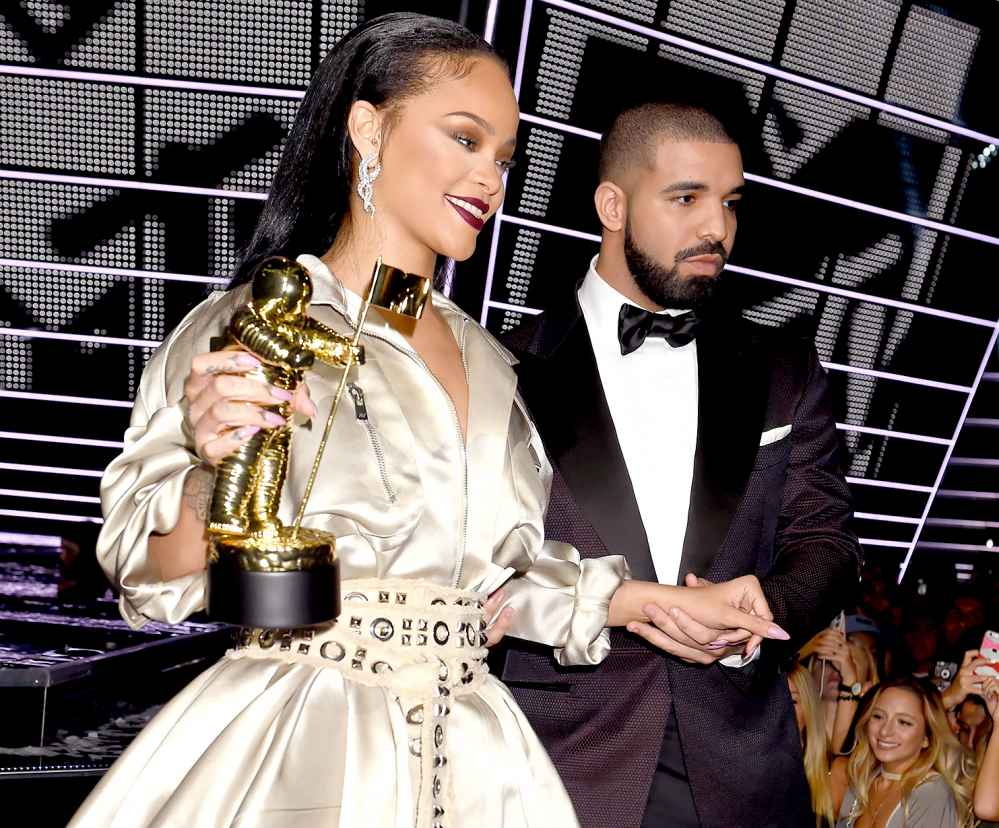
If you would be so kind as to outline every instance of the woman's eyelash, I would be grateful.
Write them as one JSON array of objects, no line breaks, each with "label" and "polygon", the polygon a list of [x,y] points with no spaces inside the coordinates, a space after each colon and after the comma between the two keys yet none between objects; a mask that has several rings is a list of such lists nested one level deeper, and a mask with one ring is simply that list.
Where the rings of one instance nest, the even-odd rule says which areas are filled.
[{"label": "woman's eyelash", "polygon": [[[477,140],[463,133],[453,133],[454,140],[470,151],[474,151],[478,144]],[[512,159],[508,160],[501,160],[496,162],[497,166],[505,172],[510,170],[516,166],[516,160]]]}]

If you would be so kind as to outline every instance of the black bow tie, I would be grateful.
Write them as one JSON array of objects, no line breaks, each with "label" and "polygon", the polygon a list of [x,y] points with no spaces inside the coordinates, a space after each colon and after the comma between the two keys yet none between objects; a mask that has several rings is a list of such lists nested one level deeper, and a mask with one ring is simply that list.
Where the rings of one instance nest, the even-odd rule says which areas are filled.
[{"label": "black bow tie", "polygon": [[692,310],[675,316],[654,313],[627,303],[620,307],[618,333],[622,356],[639,349],[648,336],[664,338],[670,346],[675,348],[684,346],[694,340],[699,321]]}]

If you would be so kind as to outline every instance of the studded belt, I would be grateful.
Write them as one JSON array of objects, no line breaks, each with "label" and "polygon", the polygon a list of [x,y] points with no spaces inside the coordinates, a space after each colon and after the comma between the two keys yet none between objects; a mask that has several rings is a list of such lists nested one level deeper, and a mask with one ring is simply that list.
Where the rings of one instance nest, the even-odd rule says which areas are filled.
[{"label": "studded belt", "polygon": [[319,627],[291,630],[242,629],[237,647],[226,655],[230,658],[276,658],[339,670],[349,681],[385,688],[398,699],[409,734],[410,770],[418,790],[416,828],[445,828],[452,792],[448,783],[447,728],[451,697],[474,691],[487,675],[483,593],[456,590],[419,580],[358,579],[341,582],[342,610],[336,623]]}]

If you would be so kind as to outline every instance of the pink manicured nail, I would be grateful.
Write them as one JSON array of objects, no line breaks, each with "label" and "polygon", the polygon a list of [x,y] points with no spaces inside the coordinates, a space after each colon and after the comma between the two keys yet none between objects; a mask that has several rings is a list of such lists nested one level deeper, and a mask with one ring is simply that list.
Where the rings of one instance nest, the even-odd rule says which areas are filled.
[{"label": "pink manicured nail", "polygon": [[236,356],[236,361],[239,365],[247,367],[253,367],[258,366],[261,364],[259,360],[253,356],[244,352],[242,352]]},{"label": "pink manicured nail", "polygon": [[261,429],[257,426],[245,426],[237,430],[236,435],[239,440],[245,440],[255,435]]},{"label": "pink manicured nail", "polygon": [[286,419],[271,411],[264,411],[264,419],[270,424],[274,426],[281,426],[286,425]]},{"label": "pink manicured nail", "polygon": [[768,637],[780,640],[790,640],[790,635],[779,626],[773,623],[768,630]]},{"label": "pink manicured nail", "polygon": [[731,645],[728,641],[719,639],[715,641],[708,644],[707,647],[711,649],[720,649]]},{"label": "pink manicured nail", "polygon": [[284,389],[273,386],[270,386],[268,390],[271,396],[276,399],[284,401],[290,401],[293,397],[292,393]]}]

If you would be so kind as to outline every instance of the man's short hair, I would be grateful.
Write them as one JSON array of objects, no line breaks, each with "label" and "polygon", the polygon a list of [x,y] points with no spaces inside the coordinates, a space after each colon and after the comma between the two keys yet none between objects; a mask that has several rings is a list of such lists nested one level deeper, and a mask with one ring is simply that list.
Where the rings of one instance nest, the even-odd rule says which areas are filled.
[{"label": "man's short hair", "polygon": [[600,181],[614,180],[628,171],[640,166],[649,169],[654,168],[656,152],[662,141],[694,141],[728,143],[737,143],[719,118],[700,106],[666,102],[650,102],[627,108],[619,113],[601,139],[598,172]]}]

